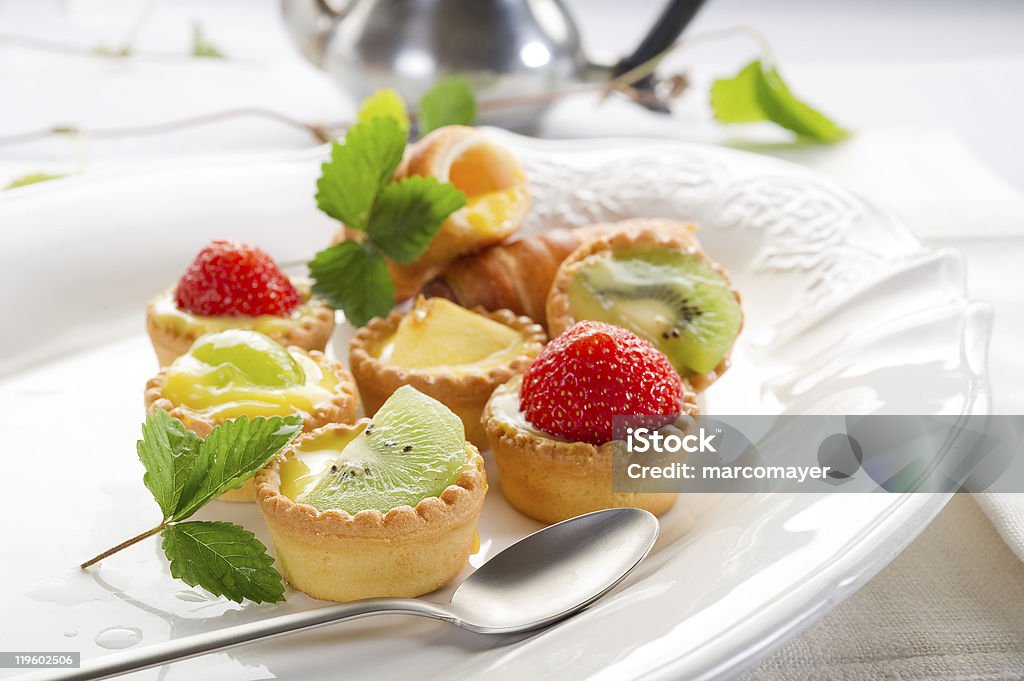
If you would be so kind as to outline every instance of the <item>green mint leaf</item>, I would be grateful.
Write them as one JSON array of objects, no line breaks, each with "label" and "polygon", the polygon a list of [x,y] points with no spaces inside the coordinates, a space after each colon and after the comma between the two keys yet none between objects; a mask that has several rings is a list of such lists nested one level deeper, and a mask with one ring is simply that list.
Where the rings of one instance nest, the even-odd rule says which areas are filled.
[{"label": "green mint leaf", "polygon": [[191,485],[184,488],[172,515],[174,520],[184,520],[210,500],[226,491],[237,487],[261,469],[302,430],[302,419],[296,416],[247,419],[243,416],[219,425],[203,440],[196,460],[204,465],[197,467],[198,475],[193,476]]},{"label": "green mint leaf", "polygon": [[419,107],[419,126],[421,134],[426,134],[438,128],[448,125],[474,125],[477,115],[476,101],[470,84],[463,76],[452,76],[444,79],[435,84],[421,99]]},{"label": "green mint leaf", "polygon": [[316,198],[319,209],[353,229],[364,232],[379,193],[392,179],[394,172],[402,158],[406,142],[406,135],[395,120],[389,117],[378,117],[351,127],[347,132],[344,145],[334,142],[330,161],[323,164],[322,175],[318,181]]},{"label": "green mint leaf", "polygon": [[392,259],[401,263],[410,263],[421,256],[448,216],[466,205],[466,195],[449,183],[441,183],[433,177],[413,176],[387,186],[381,194],[369,224],[368,235],[375,245]]},{"label": "green mint leaf", "polygon": [[281,576],[273,566],[273,559],[267,554],[265,546],[250,532],[239,526],[226,522],[194,521],[169,525],[162,532],[164,551],[170,563],[171,575],[193,587],[199,586],[212,593],[240,603],[246,599],[258,603],[284,600],[284,588]]},{"label": "green mint leaf", "polygon": [[13,189],[38,183],[61,178],[66,176],[66,174],[56,173],[36,172],[23,175],[13,179],[4,189]]},{"label": "green mint leaf", "polygon": [[357,115],[358,123],[366,122],[378,118],[391,118],[398,124],[403,133],[408,134],[410,123],[405,103],[399,94],[391,88],[377,91],[363,101]]},{"label": "green mint leaf", "polygon": [[176,509],[183,489],[192,478],[202,441],[198,436],[185,428],[183,424],[161,409],[148,415],[142,429],[143,438],[137,442],[137,453],[146,471],[143,480],[161,509],[165,518],[170,518]]},{"label": "green mint leaf", "polygon": [[757,60],[744,67],[735,77],[715,80],[711,88],[711,106],[715,118],[723,123],[745,123],[763,121],[770,121],[797,134],[801,137],[820,143],[831,143],[843,139],[848,133],[823,114],[793,95],[779,73],[775,68],[765,68],[761,61]]},{"label": "green mint leaf", "polygon": [[202,27],[199,22],[193,22],[192,29],[192,41],[191,56],[199,58],[209,58],[224,59],[224,54],[219,50],[208,40]]},{"label": "green mint leaf", "polygon": [[319,252],[309,264],[310,274],[314,281],[313,291],[335,309],[341,309],[352,324],[363,327],[373,316],[386,316],[395,305],[395,289],[384,259],[373,244],[350,241],[343,241]]}]

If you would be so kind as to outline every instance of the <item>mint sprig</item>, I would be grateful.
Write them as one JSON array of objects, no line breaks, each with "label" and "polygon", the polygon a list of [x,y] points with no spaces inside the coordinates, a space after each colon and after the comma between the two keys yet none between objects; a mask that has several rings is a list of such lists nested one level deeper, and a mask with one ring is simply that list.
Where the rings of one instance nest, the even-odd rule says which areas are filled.
[{"label": "mint sprig", "polygon": [[191,56],[199,58],[207,58],[224,59],[225,55],[212,43],[208,39],[202,25],[198,22],[193,22],[192,27],[192,39]]},{"label": "mint sprig", "polygon": [[298,416],[249,419],[243,416],[224,423],[213,430],[202,442],[187,486],[184,490],[172,519],[180,521],[191,516],[210,500],[228,491],[239,487],[260,470],[301,431],[302,421]]},{"label": "mint sprig", "polygon": [[13,189],[39,183],[62,178],[68,175],[64,173],[33,172],[17,177],[9,182],[4,189]]},{"label": "mint sprig", "polygon": [[466,205],[466,196],[449,183],[441,183],[433,177],[412,176],[390,184],[383,188],[368,233],[370,238],[387,256],[400,263],[411,263],[421,256],[446,219],[450,214]]},{"label": "mint sprig", "polygon": [[395,289],[384,258],[371,242],[344,241],[319,252],[309,264],[310,273],[315,282],[313,288],[314,292],[334,308],[343,310],[350,321],[360,326],[376,316],[384,316],[395,304]]},{"label": "mint sprig", "polygon": [[318,252],[308,265],[315,293],[334,308],[343,310],[348,320],[358,327],[364,325],[373,317],[386,315],[395,304],[395,290],[384,255],[400,263],[411,263],[422,255],[449,215],[466,204],[466,197],[450,183],[442,183],[433,178],[411,177],[396,181],[393,175],[404,153],[407,136],[401,124],[408,121],[397,94],[378,93],[366,101],[359,113],[359,122],[348,130],[343,144],[334,142],[330,161],[324,163],[317,185],[317,203],[320,209],[362,235],[360,239],[341,242]]},{"label": "mint sprig", "polygon": [[825,115],[807,104],[794,95],[776,69],[765,65],[759,60],[755,60],[742,69],[735,77],[715,80],[711,88],[711,103],[713,114],[718,121],[729,124],[769,121],[794,132],[802,138],[819,143],[833,143],[846,137],[848,133]]},{"label": "mint sprig", "polygon": [[401,97],[395,90],[388,88],[376,92],[363,101],[357,115],[357,122],[366,122],[378,118],[391,118],[397,123],[404,133],[408,133],[410,126],[410,122],[405,103]]},{"label": "mint sprig", "polygon": [[264,546],[251,532],[229,522],[192,521],[170,525],[162,531],[162,546],[169,561],[171,575],[192,587],[199,586],[218,596],[223,596],[238,603],[246,599],[256,602],[278,602],[284,599],[284,589],[280,574],[272,567],[273,559],[267,554]]},{"label": "mint sprig", "polygon": [[477,112],[476,101],[471,87],[467,79],[461,76],[451,76],[438,82],[422,97],[419,107],[418,121],[421,135],[447,125],[472,125],[476,122]]},{"label": "mint sprig", "polygon": [[406,143],[406,135],[392,117],[377,117],[353,126],[347,132],[344,144],[334,143],[330,161],[322,164],[322,176],[317,182],[316,199],[319,209],[354,230],[365,231],[379,194],[392,179],[395,170],[401,161]]},{"label": "mint sprig", "polygon": [[213,498],[240,485],[263,467],[301,431],[302,421],[299,417],[239,418],[215,427],[204,441],[163,410],[157,410],[148,416],[142,428],[143,437],[137,444],[138,456],[145,469],[143,480],[161,509],[163,518],[158,525],[100,554],[81,565],[83,569],[150,536],[162,534],[165,553],[171,565],[171,574],[192,586],[200,586],[216,595],[222,595],[234,601],[275,602],[284,598],[282,580],[263,544],[241,527],[223,522],[184,522]]},{"label": "mint sprig", "polygon": [[182,423],[168,415],[166,411],[160,410],[149,415],[142,427],[143,438],[137,442],[137,454],[146,471],[143,477],[144,482],[163,512],[164,518],[173,518],[178,508],[181,496],[191,497],[198,484],[202,441],[196,434],[186,429]]}]

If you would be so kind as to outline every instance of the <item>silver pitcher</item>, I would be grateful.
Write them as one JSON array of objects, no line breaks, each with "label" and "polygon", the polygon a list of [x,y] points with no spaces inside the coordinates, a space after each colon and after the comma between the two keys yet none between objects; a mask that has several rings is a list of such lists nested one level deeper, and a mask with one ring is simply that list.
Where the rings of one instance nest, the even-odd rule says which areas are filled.
[{"label": "silver pitcher", "polygon": [[[640,64],[670,47],[698,10],[703,0],[670,0],[655,25],[632,54],[616,62],[601,62],[583,53],[576,25],[560,0],[281,0],[285,22],[300,50],[312,63],[330,73],[342,90],[359,99],[381,88],[392,87],[412,104],[438,79],[451,73],[467,76],[479,101],[531,98],[582,83],[600,82]],[[480,111],[480,122],[517,130],[531,129],[547,104],[535,102]]]}]

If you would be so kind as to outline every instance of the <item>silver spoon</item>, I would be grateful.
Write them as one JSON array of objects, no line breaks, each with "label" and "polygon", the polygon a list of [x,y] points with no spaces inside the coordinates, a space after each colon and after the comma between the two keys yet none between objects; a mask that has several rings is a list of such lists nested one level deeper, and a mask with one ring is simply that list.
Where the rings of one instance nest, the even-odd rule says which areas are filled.
[{"label": "silver spoon", "polygon": [[415,599],[379,598],[329,606],[238,625],[149,646],[130,652],[106,656],[88,662],[78,669],[55,670],[19,677],[17,681],[90,681],[104,679],[256,641],[354,619],[381,614],[417,615],[445,621],[471,631],[484,634],[507,634],[541,628],[577,613],[613,588],[648,554],[658,536],[659,524],[653,515],[641,509],[625,508],[592,512],[551,526],[527,536],[491,558],[460,585],[447,605]]}]

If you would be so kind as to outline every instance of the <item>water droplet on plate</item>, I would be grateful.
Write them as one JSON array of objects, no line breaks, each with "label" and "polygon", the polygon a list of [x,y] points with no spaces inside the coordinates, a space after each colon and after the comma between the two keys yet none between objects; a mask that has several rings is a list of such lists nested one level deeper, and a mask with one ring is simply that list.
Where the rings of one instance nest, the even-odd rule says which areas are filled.
[{"label": "water droplet on plate", "polygon": [[91,601],[100,600],[101,595],[92,576],[79,569],[74,569],[58,575],[45,578],[31,585],[26,589],[25,594],[34,600],[53,603],[64,606],[72,606]]},{"label": "water droplet on plate", "polygon": [[68,630],[64,632],[64,636],[68,638],[72,638],[77,636],[79,631],[75,630]]},{"label": "water droplet on plate", "polygon": [[95,638],[95,643],[101,647],[109,649],[124,649],[138,644],[142,639],[142,630],[132,627],[114,626],[103,630],[98,633]]},{"label": "water droplet on plate", "polygon": [[188,602],[205,602],[210,599],[198,592],[193,590],[180,590],[175,593],[175,596],[180,600]]}]

